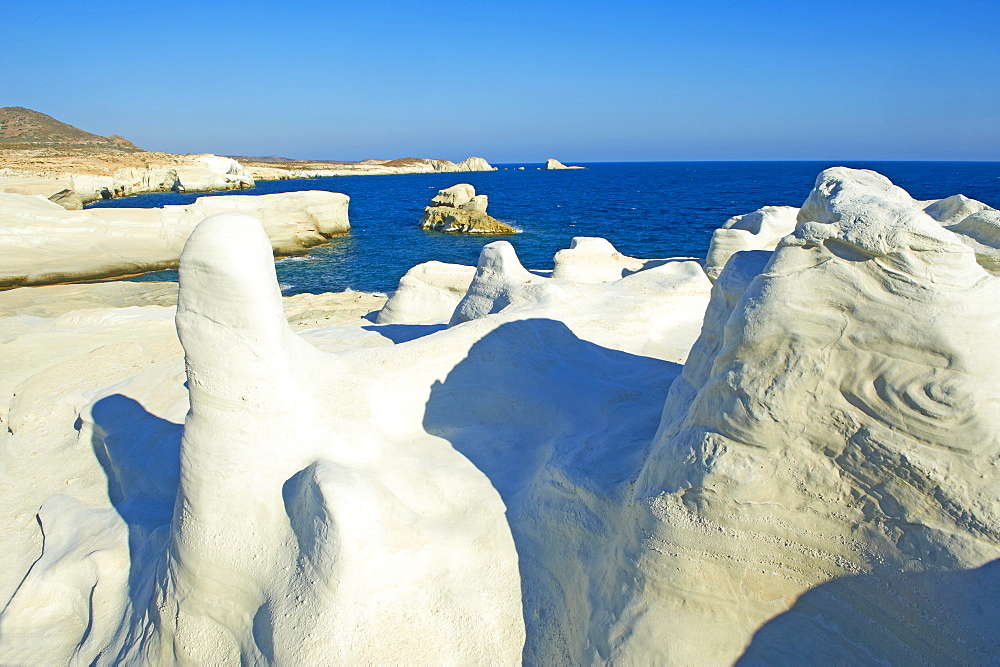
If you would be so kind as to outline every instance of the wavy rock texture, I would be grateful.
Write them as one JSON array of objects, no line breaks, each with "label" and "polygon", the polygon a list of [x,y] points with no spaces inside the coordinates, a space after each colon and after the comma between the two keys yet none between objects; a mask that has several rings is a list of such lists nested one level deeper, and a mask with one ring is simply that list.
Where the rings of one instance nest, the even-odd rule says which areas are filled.
[{"label": "wavy rock texture", "polygon": [[[1000,354],[992,348],[1000,312],[1000,282],[980,265],[983,256],[950,228],[991,210],[983,207],[954,224],[949,203],[938,218],[878,174],[837,168],[825,171],[778,247],[734,252],[712,284],[697,262],[659,261],[610,282],[609,246],[587,240],[574,250],[601,250],[590,274],[580,256],[567,253],[580,281],[526,272],[507,241],[488,244],[449,325],[358,322],[293,335],[284,320],[266,236],[232,212],[199,225],[183,252],[177,324],[187,363],[182,370],[160,306],[69,312],[52,321],[44,307],[0,323],[0,333],[16,342],[41,333],[61,341],[71,321],[96,333],[102,317],[116,333],[26,377],[13,392],[0,457],[7,485],[0,487],[5,548],[0,576],[1,662],[265,662],[717,664],[795,662],[990,663],[1000,636],[994,606],[1000,587],[1000,519],[996,497],[1000,428]],[[451,272],[428,266],[424,289],[451,283]],[[963,228],[988,240],[976,217]]]},{"label": "wavy rock texture", "polygon": [[[762,253],[737,253],[717,281],[703,331],[667,401],[659,433],[637,489],[637,562],[642,581],[617,620],[614,659],[677,662],[730,662],[744,654],[750,661],[794,660],[988,662],[1000,629],[975,608],[986,600],[959,605],[939,588],[944,574],[964,572],[985,591],[996,590],[997,579],[982,568],[1000,555],[1000,524],[995,497],[1000,429],[1000,360],[990,333],[1000,318],[1000,282],[980,267],[972,251],[913,204],[908,195],[877,174],[837,168],[824,171],[800,212],[798,229],[783,240],[764,267]],[[822,604],[799,602],[810,589],[821,590]]]}]

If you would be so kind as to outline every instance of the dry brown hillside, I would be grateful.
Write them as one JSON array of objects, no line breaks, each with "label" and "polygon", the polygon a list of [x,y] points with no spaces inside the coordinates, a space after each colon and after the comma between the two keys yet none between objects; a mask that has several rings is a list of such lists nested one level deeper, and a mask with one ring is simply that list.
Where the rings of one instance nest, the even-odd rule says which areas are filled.
[{"label": "dry brown hillside", "polygon": [[36,111],[21,107],[2,107],[0,111],[0,144],[10,148],[16,145],[104,145],[121,149],[141,150],[125,138],[117,135],[105,137],[90,133]]}]

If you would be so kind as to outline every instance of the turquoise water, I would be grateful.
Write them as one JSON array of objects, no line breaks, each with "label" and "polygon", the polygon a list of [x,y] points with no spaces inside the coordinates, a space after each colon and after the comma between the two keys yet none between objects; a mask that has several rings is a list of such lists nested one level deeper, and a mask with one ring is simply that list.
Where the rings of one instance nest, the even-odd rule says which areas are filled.
[{"label": "turquoise water", "polygon": [[[329,190],[350,195],[351,234],[310,250],[309,258],[288,258],[277,262],[278,277],[286,294],[351,290],[384,292],[395,289],[399,279],[412,265],[431,260],[475,265],[482,246],[501,237],[513,243],[523,264],[530,269],[551,269],[554,252],[569,245],[573,236],[599,236],[609,239],[622,253],[641,258],[704,257],[713,230],[733,215],[747,213],[765,205],[801,205],[822,168],[838,165],[879,170],[918,199],[934,199],[960,193],[1000,209],[1000,163],[826,162],[667,162],[659,163],[585,163],[587,170],[541,171],[538,164],[500,165],[497,172],[336,177],[288,181],[266,181],[238,194],[263,194],[301,190]],[[524,231],[507,237],[465,236],[421,231],[418,224],[423,209],[437,190],[462,182],[471,183],[479,193],[489,195],[489,214]],[[99,207],[151,207],[190,203],[203,194],[161,193],[95,203]],[[137,280],[176,280],[176,272],[148,273]]]}]

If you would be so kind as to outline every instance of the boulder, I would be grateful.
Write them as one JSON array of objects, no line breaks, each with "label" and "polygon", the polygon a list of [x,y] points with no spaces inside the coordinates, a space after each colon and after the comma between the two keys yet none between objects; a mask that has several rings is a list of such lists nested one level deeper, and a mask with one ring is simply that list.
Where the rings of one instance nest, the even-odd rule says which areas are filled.
[{"label": "boulder", "polygon": [[495,235],[518,233],[515,228],[497,220],[486,213],[488,201],[486,195],[477,195],[473,186],[468,184],[459,184],[440,190],[425,209],[421,221],[421,229],[435,231],[458,233],[489,234]]},{"label": "boulder", "polygon": [[458,208],[467,203],[476,195],[475,189],[471,184],[457,184],[448,188],[440,190],[436,196],[431,199],[430,206],[443,206],[447,207]]}]

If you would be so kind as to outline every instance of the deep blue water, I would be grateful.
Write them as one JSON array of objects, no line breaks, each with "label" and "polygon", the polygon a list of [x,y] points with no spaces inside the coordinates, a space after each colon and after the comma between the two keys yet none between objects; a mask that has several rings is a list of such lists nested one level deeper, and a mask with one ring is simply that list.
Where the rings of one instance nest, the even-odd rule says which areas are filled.
[{"label": "deep blue water", "polygon": [[[330,190],[350,195],[351,235],[310,250],[309,259],[291,258],[277,261],[278,278],[288,294],[345,290],[380,291],[394,290],[400,277],[413,265],[430,260],[475,265],[482,245],[503,237],[513,243],[523,264],[530,269],[551,269],[555,251],[568,247],[573,236],[599,236],[609,239],[622,253],[639,258],[704,257],[713,230],[733,215],[750,212],[764,205],[801,205],[821,169],[836,165],[872,169],[884,174],[918,199],[934,199],[960,193],[1000,209],[1000,163],[964,162],[664,162],[656,163],[585,163],[587,170],[541,171],[538,164],[498,165],[499,172],[337,177],[287,181],[264,181],[240,194],[263,194],[302,190]],[[480,194],[488,194],[490,214],[523,230],[520,235],[500,237],[466,236],[421,231],[418,224],[423,209],[437,190],[462,182],[471,183]],[[162,193],[111,200],[94,205],[106,207],[151,207],[190,203],[203,194]],[[176,273],[167,271],[137,277],[146,280],[176,280]]]}]

